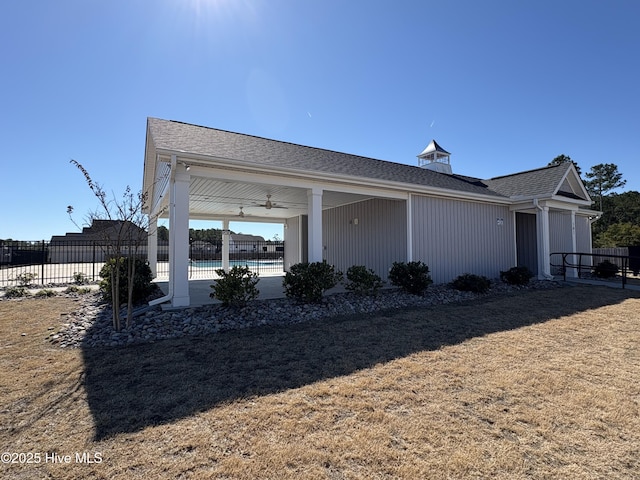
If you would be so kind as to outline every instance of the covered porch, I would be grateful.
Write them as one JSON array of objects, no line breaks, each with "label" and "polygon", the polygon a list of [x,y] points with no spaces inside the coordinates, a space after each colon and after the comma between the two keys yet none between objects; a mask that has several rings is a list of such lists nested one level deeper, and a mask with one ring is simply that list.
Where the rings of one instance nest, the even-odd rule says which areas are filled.
[{"label": "covered porch", "polygon": [[[228,271],[230,267],[230,222],[278,223],[283,225],[285,247],[283,262],[285,272],[291,265],[304,261],[312,262],[326,260],[333,262],[345,247],[344,242],[351,237],[351,248],[374,248],[369,254],[375,256],[376,237],[383,229],[384,219],[378,218],[380,205],[371,202],[391,202],[394,208],[388,215],[397,216],[398,211],[402,212],[400,243],[391,245],[395,261],[407,259],[407,193],[400,192],[343,182],[329,181],[295,175],[284,175],[271,172],[258,172],[218,165],[193,155],[172,153],[165,156],[157,152],[154,160],[156,176],[149,204],[150,225],[148,250],[152,273],[157,274],[157,224],[159,219],[169,219],[169,270],[165,296],[154,301],[154,304],[170,302],[172,307],[184,307],[194,305],[189,279],[189,220],[213,220],[222,222],[222,268]],[[368,242],[362,242],[362,229],[367,229]],[[359,227],[360,237],[354,229]]]}]

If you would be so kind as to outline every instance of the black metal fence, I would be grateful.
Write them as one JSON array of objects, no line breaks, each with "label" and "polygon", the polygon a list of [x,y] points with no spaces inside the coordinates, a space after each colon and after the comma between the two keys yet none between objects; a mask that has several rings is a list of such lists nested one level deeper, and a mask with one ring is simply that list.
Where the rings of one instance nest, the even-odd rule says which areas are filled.
[{"label": "black metal fence", "polygon": [[[81,279],[90,282],[100,281],[99,273],[107,257],[107,249],[103,242],[95,241],[52,242],[42,241],[0,241],[0,288],[19,284],[29,278],[30,284],[37,285],[65,284],[75,282]],[[271,241],[259,242],[232,242],[229,249],[230,266],[245,265],[258,274],[283,272],[284,243]],[[189,244],[189,275],[193,278],[216,278],[215,270],[222,267],[222,243],[196,242]],[[169,246],[167,242],[159,242],[157,257],[157,277],[168,277]],[[147,259],[147,245],[136,248],[135,255]],[[128,248],[123,248],[122,254],[129,254]]]},{"label": "black metal fence", "polygon": [[[551,265],[566,280],[568,271],[572,271],[577,278],[596,278],[599,280],[620,281],[623,289],[628,283],[638,284],[638,279],[636,278],[640,273],[640,256],[619,255],[602,253],[556,252],[551,254]],[[616,270],[604,269],[601,264],[606,261],[615,266]]]}]

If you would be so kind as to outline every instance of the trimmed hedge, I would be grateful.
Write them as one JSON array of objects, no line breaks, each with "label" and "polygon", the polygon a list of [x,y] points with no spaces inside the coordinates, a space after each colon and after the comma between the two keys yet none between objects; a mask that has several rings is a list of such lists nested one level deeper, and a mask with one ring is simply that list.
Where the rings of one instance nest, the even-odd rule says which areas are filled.
[{"label": "trimmed hedge", "polygon": [[534,275],[527,267],[521,266],[517,266],[505,271],[500,271],[500,279],[504,282],[513,285],[525,285],[529,283],[530,279],[534,277]]},{"label": "trimmed hedge", "polygon": [[466,273],[459,276],[452,282],[451,286],[455,289],[461,291],[466,291],[478,293],[486,293],[490,288],[491,282],[487,277]]},{"label": "trimmed hedge", "polygon": [[285,290],[285,295],[289,298],[293,298],[304,303],[320,302],[325,291],[336,286],[342,280],[343,274],[332,265],[330,265],[325,261],[320,262],[304,262],[292,265],[283,280],[283,286]]},{"label": "trimmed hedge", "polygon": [[382,286],[383,284],[381,277],[376,274],[372,269],[368,269],[364,266],[360,265],[356,265],[349,267],[346,273],[347,282],[344,287],[348,290],[361,295],[375,295]]},{"label": "trimmed hedge", "polygon": [[[102,279],[99,285],[101,293],[106,301],[111,302],[112,298],[111,275],[111,270],[118,267],[119,283],[119,304],[125,304],[128,300],[128,287],[127,258],[121,257],[117,263],[115,257],[107,261],[98,274]],[[148,262],[142,259],[135,258],[135,269],[132,302],[135,304],[143,302],[154,290],[155,286],[152,284],[153,276]]]},{"label": "trimmed hedge", "polygon": [[389,273],[389,280],[393,285],[401,287],[404,290],[415,295],[421,295],[433,282],[429,274],[429,270],[428,266],[420,261],[413,261],[408,263],[402,262],[394,262]]},{"label": "trimmed hedge", "polygon": [[245,306],[249,301],[254,300],[259,294],[259,290],[255,287],[259,281],[258,274],[251,272],[247,266],[233,266],[228,273],[223,269],[217,269],[215,273],[220,276],[211,287],[213,291],[210,295],[211,298],[215,298],[221,301],[223,305],[227,306],[240,307]]}]

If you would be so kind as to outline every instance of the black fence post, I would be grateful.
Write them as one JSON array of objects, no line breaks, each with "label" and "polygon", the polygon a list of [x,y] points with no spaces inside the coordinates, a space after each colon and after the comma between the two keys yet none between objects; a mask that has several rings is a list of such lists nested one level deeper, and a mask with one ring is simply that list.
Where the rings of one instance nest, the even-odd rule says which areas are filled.
[{"label": "black fence post", "polygon": [[45,273],[46,253],[45,240],[42,240],[41,245],[42,246],[41,251],[42,256],[41,259],[41,279],[43,283],[42,283],[44,286],[44,280],[45,276],[44,271]]}]

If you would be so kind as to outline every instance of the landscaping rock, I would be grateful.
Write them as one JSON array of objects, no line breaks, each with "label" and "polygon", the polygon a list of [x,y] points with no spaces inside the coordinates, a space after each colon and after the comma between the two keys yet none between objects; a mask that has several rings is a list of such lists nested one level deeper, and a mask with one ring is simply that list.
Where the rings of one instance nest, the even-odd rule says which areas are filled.
[{"label": "landscaping rock", "polygon": [[207,335],[230,330],[270,325],[284,325],[324,319],[343,315],[364,314],[409,307],[422,307],[472,300],[478,298],[519,292],[523,290],[557,288],[563,284],[553,281],[533,281],[527,286],[511,286],[498,281],[493,283],[489,292],[482,294],[457,291],[446,285],[430,286],[422,296],[412,295],[397,289],[384,289],[375,296],[363,296],[353,293],[340,293],[324,297],[319,304],[299,304],[288,298],[253,301],[241,308],[224,307],[218,304],[180,310],[163,311],[159,305],[133,319],[130,328],[125,328],[119,333],[113,330],[110,306],[102,301],[99,294],[86,294],[79,298],[79,309],[65,317],[58,332],[54,331],[48,338],[50,342],[64,348],[75,347],[110,347],[152,342],[162,339]]}]

